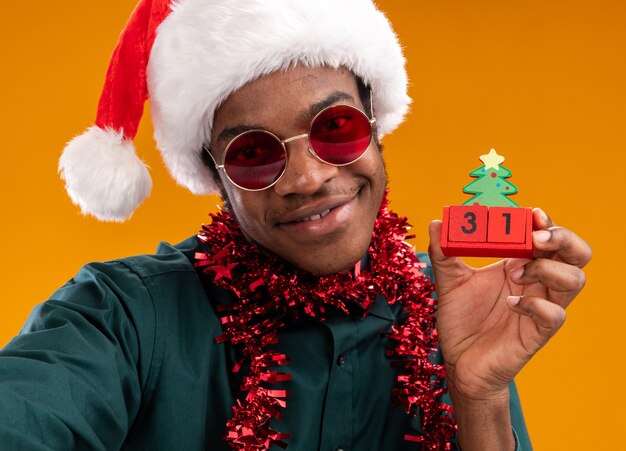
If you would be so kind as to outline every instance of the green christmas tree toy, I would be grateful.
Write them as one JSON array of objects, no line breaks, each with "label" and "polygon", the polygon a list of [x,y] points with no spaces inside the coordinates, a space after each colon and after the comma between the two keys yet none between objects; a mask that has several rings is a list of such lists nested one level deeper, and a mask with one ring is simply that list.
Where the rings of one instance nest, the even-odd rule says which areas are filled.
[{"label": "green christmas tree toy", "polygon": [[444,254],[451,256],[513,257],[532,258],[532,208],[520,208],[509,196],[518,192],[517,187],[507,180],[513,174],[501,164],[505,159],[492,148],[489,153],[481,156],[480,159],[484,164],[469,174],[476,179],[464,187],[463,191],[474,196],[461,205],[444,207],[441,244]]},{"label": "green christmas tree toy", "polygon": [[477,178],[464,187],[463,192],[475,195],[461,205],[469,205],[502,206],[518,207],[518,204],[508,197],[518,192],[517,187],[505,179],[509,178],[512,174],[510,170],[499,164],[504,161],[504,157],[498,155],[494,149],[491,149],[489,153],[479,158],[485,164],[471,172],[470,176]]}]

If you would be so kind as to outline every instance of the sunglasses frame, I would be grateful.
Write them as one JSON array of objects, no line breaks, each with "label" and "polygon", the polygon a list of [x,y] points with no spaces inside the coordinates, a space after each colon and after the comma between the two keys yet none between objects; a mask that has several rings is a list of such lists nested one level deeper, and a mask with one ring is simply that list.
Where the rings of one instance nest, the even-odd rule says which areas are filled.
[{"label": "sunglasses frame", "polygon": [[[253,129],[244,131],[231,139],[227,145],[222,155],[222,163],[219,165],[207,147],[203,144],[203,149],[208,153],[217,170],[223,170],[225,175],[231,183],[240,189],[253,192],[266,190],[270,188],[280,181],[286,171],[289,160],[289,154],[285,145],[299,139],[307,138],[308,142],[308,150],[318,160],[323,163],[338,167],[346,166],[354,163],[361,159],[367,152],[371,144],[374,134],[373,124],[377,121],[373,114],[372,94],[370,90],[370,107],[372,116],[371,120],[364,111],[357,107],[345,104],[339,104],[331,105],[321,110],[314,116],[310,122],[308,133],[301,134],[285,139],[281,139],[271,132],[261,129]],[[370,124],[370,140],[367,147],[363,151],[356,159],[347,163],[337,164],[323,160],[315,151],[312,146],[310,139],[310,135],[312,127],[316,120],[324,113],[330,109],[342,106],[350,108],[357,111],[365,117]],[[283,170],[272,183],[266,187],[254,189],[243,187],[231,179],[225,168],[224,163],[228,152],[232,144],[242,136],[252,133],[260,133],[268,134],[281,144],[285,155],[285,164]]]}]

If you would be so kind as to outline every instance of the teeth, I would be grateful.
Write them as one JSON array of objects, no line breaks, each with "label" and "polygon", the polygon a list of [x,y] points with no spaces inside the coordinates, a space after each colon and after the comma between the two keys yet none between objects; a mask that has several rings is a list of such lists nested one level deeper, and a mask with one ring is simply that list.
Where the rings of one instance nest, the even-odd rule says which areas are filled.
[{"label": "teeth", "polygon": [[318,220],[324,217],[329,213],[330,213],[330,209],[324,211],[319,214],[314,215],[300,219],[296,222],[306,222],[311,221]]}]

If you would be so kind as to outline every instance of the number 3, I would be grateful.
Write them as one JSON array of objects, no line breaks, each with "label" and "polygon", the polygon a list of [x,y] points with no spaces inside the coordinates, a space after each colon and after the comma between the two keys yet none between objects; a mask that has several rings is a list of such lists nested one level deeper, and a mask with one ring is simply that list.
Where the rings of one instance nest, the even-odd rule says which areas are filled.
[{"label": "number 3", "polygon": [[473,234],[477,229],[476,218],[476,214],[472,212],[466,212],[464,216],[464,218],[468,220],[468,224],[471,226],[468,230],[465,225],[461,227],[462,231],[466,234]]}]

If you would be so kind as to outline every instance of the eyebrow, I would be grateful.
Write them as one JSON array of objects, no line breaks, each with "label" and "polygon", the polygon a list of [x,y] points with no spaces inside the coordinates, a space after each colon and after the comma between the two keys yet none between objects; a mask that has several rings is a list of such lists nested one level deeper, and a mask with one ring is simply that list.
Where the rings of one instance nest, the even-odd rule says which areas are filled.
[{"label": "eyebrow", "polygon": [[[346,100],[354,102],[354,97],[346,92],[340,91],[336,91],[320,101],[315,103],[309,107],[309,109],[297,115],[296,120],[299,122],[305,122],[313,117],[322,110],[341,101],[345,101]],[[250,130],[261,129],[265,129],[262,126],[250,124],[252,125],[238,125],[224,129],[218,136],[217,141],[220,142],[227,142],[240,134]]]},{"label": "eyebrow", "polygon": [[313,117],[321,111],[326,108],[341,101],[348,100],[354,102],[354,98],[349,94],[345,92],[341,91],[336,91],[328,96],[324,99],[312,105],[307,112],[303,112],[297,116],[298,121],[305,122]]}]

